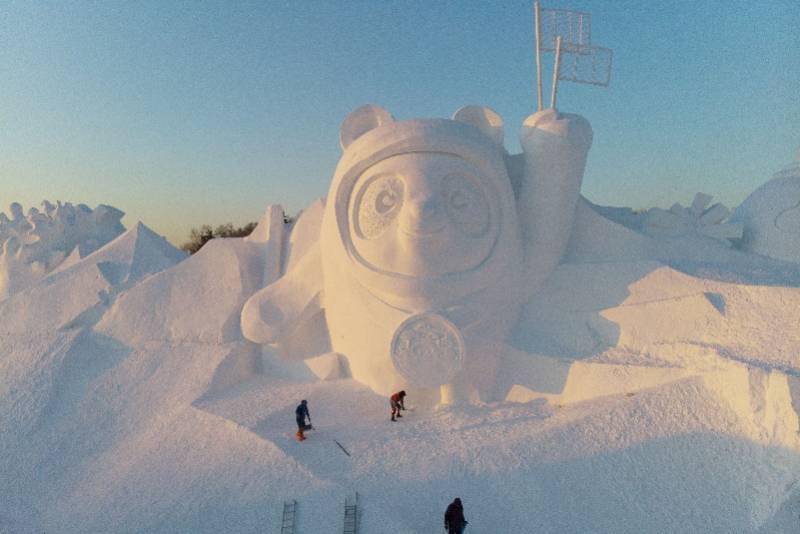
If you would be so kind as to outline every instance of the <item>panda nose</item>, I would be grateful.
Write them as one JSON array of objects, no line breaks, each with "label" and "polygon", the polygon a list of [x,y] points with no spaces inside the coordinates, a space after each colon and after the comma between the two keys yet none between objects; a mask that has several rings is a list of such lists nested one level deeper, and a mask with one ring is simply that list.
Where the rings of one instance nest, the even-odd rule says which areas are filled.
[{"label": "panda nose", "polygon": [[407,212],[404,225],[407,232],[414,234],[430,234],[439,231],[444,225],[444,220],[441,203],[439,199],[434,197],[424,197],[426,198],[412,199],[407,205]]},{"label": "panda nose", "polygon": [[413,217],[420,221],[426,221],[436,216],[440,210],[440,202],[438,199],[429,197],[423,199],[412,201],[410,205],[410,209]]}]

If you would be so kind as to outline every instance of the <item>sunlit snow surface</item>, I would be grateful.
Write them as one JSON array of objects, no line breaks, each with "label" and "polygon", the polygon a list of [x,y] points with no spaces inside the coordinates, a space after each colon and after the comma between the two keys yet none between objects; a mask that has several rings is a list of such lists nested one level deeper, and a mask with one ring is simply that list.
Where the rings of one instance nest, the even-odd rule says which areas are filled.
[{"label": "sunlit snow surface", "polygon": [[[346,357],[330,353],[308,361],[288,361],[244,338],[240,319],[245,302],[265,285],[314,258],[324,202],[313,203],[293,225],[284,225],[282,209],[272,205],[250,238],[213,240],[189,259],[141,223],[91,253],[71,257],[0,301],[0,533],[173,532],[279,532],[283,501],[298,501],[296,532],[336,533],[342,530],[344,498],[359,493],[361,533],[428,533],[441,531],[444,508],[455,496],[463,499],[470,532],[789,533],[800,529],[800,447],[797,411],[800,402],[800,272],[798,262],[751,253],[698,232],[653,236],[642,230],[632,210],[598,207],[580,198],[569,243],[561,263],[523,309],[507,343],[486,347],[502,357],[492,375],[504,397],[494,402],[439,407],[437,390],[411,389],[403,419],[390,423],[388,399],[350,377]],[[294,407],[307,398],[315,428],[304,443],[294,441]]]},{"label": "sunlit snow surface", "polygon": [[[214,240],[188,260],[141,225],[82,260],[0,303],[0,532],[278,532],[283,500],[298,500],[297,532],[341,532],[344,497],[358,491],[361,505],[361,533],[437,532],[446,503],[461,496],[472,532],[793,532],[797,525],[800,448],[796,412],[800,367],[800,277],[795,266],[722,248],[697,254],[701,261],[676,261],[692,243],[674,243],[652,249],[649,239],[601,217],[583,201],[568,255],[534,304],[527,307],[508,354],[511,384],[527,373],[526,383],[541,382],[543,391],[512,387],[508,402],[437,409],[429,396],[409,397],[410,410],[399,423],[390,423],[387,400],[349,378],[320,381],[303,362],[285,362],[243,339],[238,324],[242,303],[262,284],[265,241]],[[293,441],[293,409],[301,397],[309,400],[315,429],[303,444]],[[626,241],[615,262],[581,241],[590,229],[596,242]],[[296,242],[298,255],[309,249]]]}]

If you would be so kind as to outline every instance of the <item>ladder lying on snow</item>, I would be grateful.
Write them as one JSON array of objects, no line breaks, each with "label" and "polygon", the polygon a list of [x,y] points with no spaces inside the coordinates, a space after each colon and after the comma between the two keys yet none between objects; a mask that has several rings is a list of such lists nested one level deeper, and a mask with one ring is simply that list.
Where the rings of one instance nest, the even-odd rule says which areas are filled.
[{"label": "ladder lying on snow", "polygon": [[282,517],[281,534],[294,534],[295,520],[297,505],[296,499],[291,501],[285,501],[284,503]]},{"label": "ladder lying on snow", "polygon": [[344,506],[344,519],[343,534],[357,534],[358,520],[358,493],[356,492],[353,500],[346,496]]}]

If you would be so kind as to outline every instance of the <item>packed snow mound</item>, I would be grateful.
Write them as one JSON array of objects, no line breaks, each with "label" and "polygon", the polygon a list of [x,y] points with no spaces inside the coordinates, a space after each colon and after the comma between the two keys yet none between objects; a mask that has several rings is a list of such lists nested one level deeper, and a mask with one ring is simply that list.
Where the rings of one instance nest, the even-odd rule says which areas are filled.
[{"label": "packed snow mound", "polygon": [[[114,360],[119,344],[85,335],[103,315],[119,294],[149,274],[169,267],[180,261],[186,255],[142,225],[139,224],[99,250],[67,268],[50,274],[31,287],[0,302],[0,375],[4,376],[1,392],[6,395],[7,404],[0,405],[0,427],[22,431],[34,424],[40,412],[57,407],[58,389],[77,387],[81,396],[82,375],[107,368]],[[70,380],[78,380],[78,384],[70,384]]]},{"label": "packed snow mound", "polygon": [[[110,417],[115,402],[127,403],[132,398],[111,386],[111,396],[94,403],[103,394],[103,386],[96,390],[96,379],[114,368],[130,351],[118,342],[92,333],[92,328],[120,294],[158,270],[169,268],[186,256],[143,225],[137,225],[93,253],[65,264],[30,287],[0,302],[0,374],[3,378],[0,388],[0,450],[17,452],[5,455],[0,464],[0,493],[4,502],[0,509],[0,531],[23,532],[43,531],[35,526],[42,518],[40,504],[57,501],[54,492],[63,476],[73,476],[75,467],[84,464],[93,453],[107,446],[116,425]],[[70,526],[54,527],[45,530],[70,530]],[[5,505],[18,510],[11,515]]]},{"label": "packed snow mound", "polygon": [[43,332],[56,329],[71,328],[83,321],[97,321],[106,307],[112,304],[117,294],[151,274],[172,266],[185,258],[186,254],[169,244],[165,238],[156,234],[139,222],[137,225],[92,254],[69,265],[58,269],[46,276],[30,287],[0,302],[0,334]]},{"label": "packed snow mound", "polygon": [[100,331],[131,346],[140,346],[148,341],[189,341],[209,343],[221,343],[243,339],[239,319],[243,303],[260,285],[263,272],[262,247],[244,239],[212,239],[198,252],[174,268],[159,273],[121,295],[109,312],[97,326]]},{"label": "packed snow mound", "polygon": [[782,260],[800,263],[800,152],[797,160],[778,173],[769,181],[752,193],[735,211],[733,218],[744,225],[744,233],[741,244],[743,250]]},{"label": "packed snow mound", "polygon": [[65,263],[69,264],[90,254],[122,233],[125,229],[120,220],[125,213],[113,207],[101,205],[93,210],[84,204],[59,203],[55,205],[44,200],[41,210],[31,207],[26,216],[20,203],[12,203],[9,208],[10,218],[0,211],[0,301],[24,289]]},{"label": "packed snow mound", "polygon": [[[602,358],[613,362],[621,355],[637,354],[640,363],[647,360],[654,349],[660,355],[649,362],[654,365],[687,366],[697,349],[715,350],[800,375],[800,331],[794,325],[800,323],[800,287],[776,287],[730,282],[690,275],[658,262],[588,263],[563,264],[556,271],[547,287],[525,308],[523,319],[515,331],[515,345],[529,352],[553,355],[562,358]],[[681,350],[688,350],[687,357],[675,361]],[[633,363],[627,356],[623,362]]]},{"label": "packed snow mound", "polygon": [[742,232],[741,224],[726,222],[730,215],[730,210],[720,202],[708,207],[713,196],[702,193],[697,193],[690,207],[683,207],[677,202],[668,210],[653,208],[646,212],[642,224],[642,229],[646,234],[657,237],[678,237],[695,235],[717,240],[728,246],[732,245],[729,239],[736,239],[741,238]]},{"label": "packed snow mound", "polygon": [[[733,248],[727,243],[696,234],[673,237],[654,237],[641,232],[640,222],[633,225],[617,209],[594,205],[582,197],[577,205],[572,234],[561,264],[640,262],[654,261],[688,273],[697,273],[707,278],[764,285],[781,285],[796,286],[800,277],[800,265],[787,263]],[[602,278],[596,282],[602,285]]]}]

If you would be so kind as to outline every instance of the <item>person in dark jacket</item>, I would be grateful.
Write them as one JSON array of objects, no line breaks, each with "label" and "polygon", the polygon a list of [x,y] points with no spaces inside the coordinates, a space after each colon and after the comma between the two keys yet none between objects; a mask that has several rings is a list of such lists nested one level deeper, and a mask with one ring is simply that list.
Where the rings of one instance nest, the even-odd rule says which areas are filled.
[{"label": "person in dark jacket", "polygon": [[[304,431],[312,428],[311,421],[307,400],[303,399],[296,409],[296,420],[298,429],[296,436],[298,441],[302,441],[305,439],[304,435]],[[304,419],[308,418],[309,423],[307,426]]]},{"label": "person in dark jacket", "polygon": [[396,421],[396,417],[399,418],[403,416],[400,413],[401,410],[405,410],[404,404],[404,400],[406,393],[403,389],[399,392],[395,393],[390,397],[391,415],[391,421]]},{"label": "person in dark jacket", "polygon": [[455,498],[453,502],[447,507],[444,518],[444,527],[448,534],[462,534],[468,522],[464,517],[463,508],[460,498]]}]

